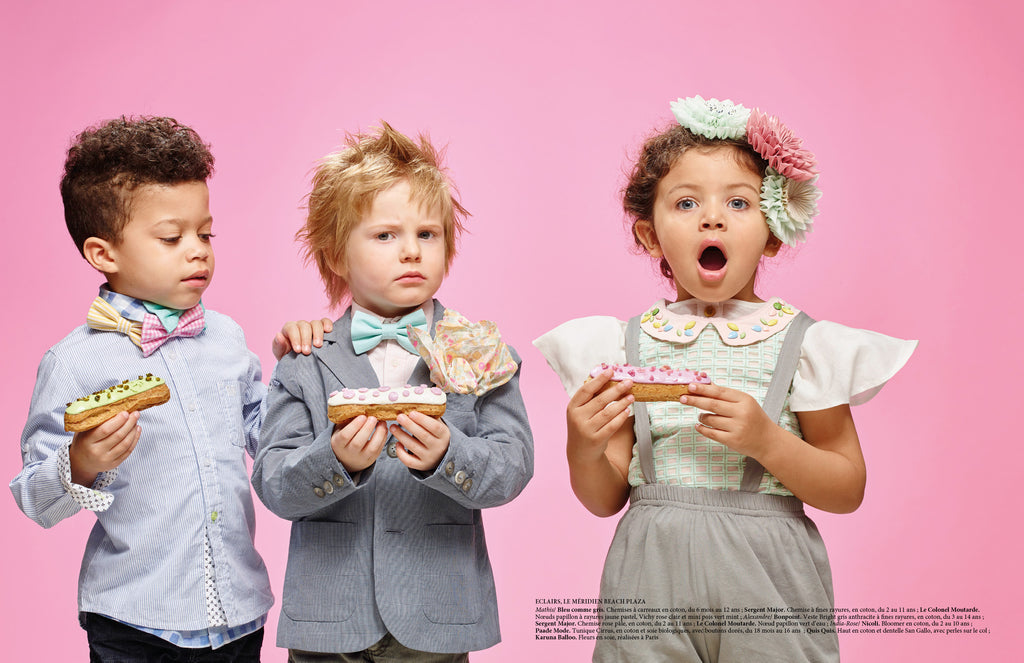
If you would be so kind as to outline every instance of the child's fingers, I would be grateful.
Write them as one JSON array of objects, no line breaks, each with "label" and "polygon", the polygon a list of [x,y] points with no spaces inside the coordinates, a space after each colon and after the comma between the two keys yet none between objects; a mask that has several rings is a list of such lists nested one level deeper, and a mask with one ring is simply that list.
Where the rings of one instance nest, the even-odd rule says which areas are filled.
[{"label": "child's fingers", "polygon": [[[75,441],[82,443],[95,443],[106,439],[117,433],[133,416],[137,419],[137,413],[119,412],[113,417],[92,429],[76,433],[74,436]],[[121,437],[128,432],[126,431]]]},{"label": "child's fingers", "polygon": [[361,450],[368,458],[375,458],[383,448],[387,438],[387,429],[385,423],[374,419],[374,425],[372,431]]},{"label": "child's fingers", "polygon": [[285,326],[290,329],[289,339],[296,351],[308,355],[311,351],[311,343],[313,335],[312,325],[308,322],[303,320],[289,323]]},{"label": "child's fingers", "polygon": [[316,347],[322,347],[324,334],[333,331],[333,323],[330,319],[325,317],[317,321],[312,321],[312,344]]},{"label": "child's fingers", "polygon": [[688,385],[688,393],[681,398],[687,398],[693,395],[724,401],[733,402],[737,402],[742,392],[729,388],[713,384],[692,383]]},{"label": "child's fingers", "polygon": [[722,432],[718,429],[705,425],[698,421],[695,430],[703,436],[713,441],[721,442],[720,436],[721,437]]},{"label": "child's fingers", "polygon": [[597,432],[599,436],[607,438],[612,436],[624,425],[631,415],[626,406],[619,412],[602,426]]},{"label": "child's fingers", "polygon": [[[414,438],[420,441],[425,441],[429,439],[440,439],[446,429],[446,425],[438,419],[424,414],[420,412],[412,411],[414,412],[400,414],[397,418],[397,424]],[[393,427],[394,430],[399,427]]]},{"label": "child's fingers", "polygon": [[586,381],[583,384],[570,399],[570,405],[579,406],[589,401],[608,383],[612,376],[612,371],[606,370]]},{"label": "child's fingers", "polygon": [[730,418],[705,412],[697,417],[697,423],[701,426],[707,427],[723,431],[727,430]]},{"label": "child's fingers", "polygon": [[419,436],[411,431],[406,430],[397,425],[392,425],[390,431],[391,435],[395,437],[399,447],[404,449],[417,456],[421,455],[426,451],[427,447],[423,440],[426,436],[424,431],[421,428]]},{"label": "child's fingers", "polygon": [[287,354],[290,350],[290,343],[283,333],[278,332],[275,336],[272,342],[272,353],[276,360],[279,360]]},{"label": "child's fingers", "polygon": [[134,451],[141,437],[141,426],[135,426],[132,432],[110,449],[109,453],[112,463],[118,466]]},{"label": "child's fingers", "polygon": [[690,394],[680,397],[680,403],[691,406],[703,411],[718,414],[726,414],[729,409],[730,403],[721,399]]},{"label": "child's fingers", "polygon": [[604,408],[611,402],[623,399],[629,394],[632,387],[632,381],[626,379],[604,390],[612,375],[611,371],[606,371],[583,385],[570,400],[569,408],[587,408],[591,414]]},{"label": "child's fingers", "polygon": [[610,402],[594,414],[591,418],[591,422],[601,430],[605,429],[610,423],[624,415],[628,418],[628,408],[634,403],[635,399],[631,394],[627,394],[624,398],[618,399]]},{"label": "child's fingers", "polygon": [[399,460],[410,469],[418,470],[422,470],[426,469],[426,461],[419,457],[404,444],[400,442],[396,444],[396,452]]},{"label": "child's fingers", "polygon": [[347,446],[356,441],[361,447],[371,436],[374,428],[377,422],[375,418],[364,415],[358,415],[343,425],[340,429],[340,433],[345,441]]}]

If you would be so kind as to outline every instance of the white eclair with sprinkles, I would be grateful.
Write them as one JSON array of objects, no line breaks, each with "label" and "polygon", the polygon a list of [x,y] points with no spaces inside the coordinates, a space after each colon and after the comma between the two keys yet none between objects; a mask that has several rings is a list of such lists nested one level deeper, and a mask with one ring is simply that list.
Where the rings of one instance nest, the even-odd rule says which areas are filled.
[{"label": "white eclair with sprinkles", "polygon": [[335,423],[340,423],[361,415],[372,416],[379,420],[386,421],[395,420],[399,414],[417,411],[435,417],[439,417],[444,414],[446,407],[446,395],[440,388],[426,385],[413,386],[407,385],[401,387],[379,387],[352,389],[345,389],[331,393],[328,399],[328,418]]}]

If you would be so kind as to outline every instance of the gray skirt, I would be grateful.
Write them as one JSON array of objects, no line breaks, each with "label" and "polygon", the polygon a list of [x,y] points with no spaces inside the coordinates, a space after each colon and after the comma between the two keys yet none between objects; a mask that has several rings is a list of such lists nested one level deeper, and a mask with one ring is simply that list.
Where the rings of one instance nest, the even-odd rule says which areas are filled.
[{"label": "gray skirt", "polygon": [[832,621],[834,598],[826,549],[815,525],[804,513],[802,503],[795,498],[736,491],[711,490],[650,483],[632,489],[629,508],[617,527],[605,564],[601,584],[603,618],[593,660],[600,663],[616,661],[730,662],[749,661],[822,662],[839,660],[838,640]]}]

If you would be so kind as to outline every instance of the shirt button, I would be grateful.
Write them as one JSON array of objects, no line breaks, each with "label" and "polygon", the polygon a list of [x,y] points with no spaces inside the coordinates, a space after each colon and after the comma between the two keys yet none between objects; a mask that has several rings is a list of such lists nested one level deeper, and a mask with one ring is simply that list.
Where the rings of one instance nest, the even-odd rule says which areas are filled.
[{"label": "shirt button", "polygon": [[387,455],[392,458],[397,458],[397,446],[395,442],[390,442],[387,447]]},{"label": "shirt button", "polygon": [[334,484],[330,481],[325,481],[323,484],[323,490],[325,494],[332,494],[334,491]]},{"label": "shirt button", "polygon": [[448,461],[446,464],[444,469],[446,476],[451,477],[454,472],[455,465],[453,461]]},{"label": "shirt button", "polygon": [[704,314],[707,317],[712,317],[716,314],[716,310],[714,306],[709,305],[705,307]]},{"label": "shirt button", "polygon": [[188,405],[188,408],[190,412],[194,412],[196,408],[195,404],[194,402],[190,402]]},{"label": "shirt button", "polygon": [[466,472],[460,470],[455,473],[454,479],[455,485],[462,485],[467,478]]},{"label": "shirt button", "polygon": [[325,493],[322,487],[316,486],[318,487],[314,487],[313,491],[316,496],[320,498],[321,498],[325,497]]},{"label": "shirt button", "polygon": [[336,485],[340,487],[345,484],[345,480],[343,476],[337,473],[335,473],[333,477],[333,481]]},{"label": "shirt button", "polygon": [[465,494],[469,492],[473,484],[472,478],[466,478],[462,485],[462,490]]},{"label": "shirt button", "polygon": [[218,512],[214,510],[211,514],[211,522],[216,522],[219,516]]}]

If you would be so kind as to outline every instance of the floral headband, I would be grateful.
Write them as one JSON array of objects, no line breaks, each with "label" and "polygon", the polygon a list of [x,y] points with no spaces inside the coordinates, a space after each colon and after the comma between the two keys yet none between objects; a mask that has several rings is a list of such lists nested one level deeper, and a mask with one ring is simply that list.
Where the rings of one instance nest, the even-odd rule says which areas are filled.
[{"label": "floral headband", "polygon": [[760,207],[773,234],[787,245],[794,246],[805,239],[818,212],[817,201],[822,194],[816,186],[817,165],[813,154],[802,147],[802,141],[775,117],[768,115],[757,109],[751,110],[727,100],[722,101],[695,96],[671,102],[671,109],[680,125],[692,132],[713,139],[745,139],[769,164],[762,182],[760,197]]}]

